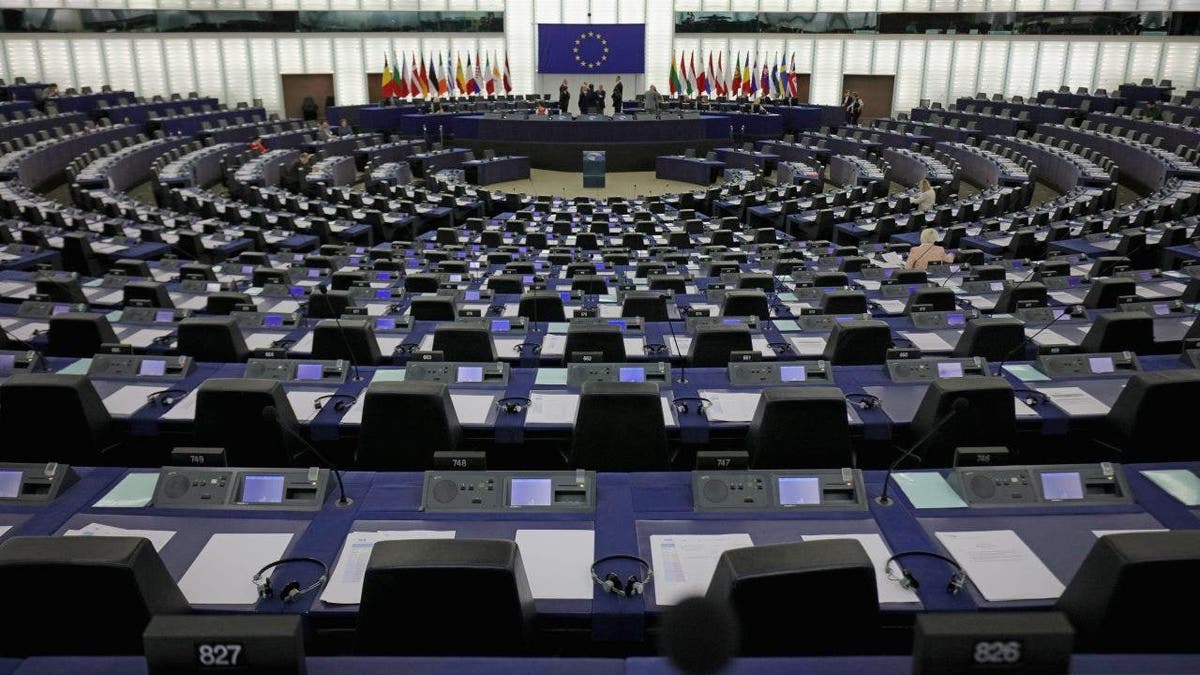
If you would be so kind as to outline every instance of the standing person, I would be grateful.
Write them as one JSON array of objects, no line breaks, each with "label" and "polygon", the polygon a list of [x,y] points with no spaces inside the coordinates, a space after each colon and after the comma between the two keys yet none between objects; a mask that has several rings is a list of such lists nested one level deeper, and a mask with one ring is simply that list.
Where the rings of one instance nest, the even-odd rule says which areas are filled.
[{"label": "standing person", "polygon": [[588,105],[588,92],[587,83],[585,82],[581,84],[578,99],[578,103],[581,115],[586,114]]},{"label": "standing person", "polygon": [[623,110],[623,84],[619,75],[618,74],[611,96],[614,109],[614,114],[622,114]]},{"label": "standing person", "polygon": [[595,99],[594,97],[596,112],[599,114],[604,114],[604,109],[606,105],[606,95],[602,84],[600,84],[598,89],[595,93]]},{"label": "standing person", "polygon": [[648,90],[644,95],[644,106],[645,112],[654,114],[658,113],[661,101],[661,96],[654,85],[651,85]]},{"label": "standing person", "polygon": [[570,93],[567,79],[564,79],[560,85],[559,90],[559,109],[561,114],[567,114],[570,100]]},{"label": "standing person", "polygon": [[589,113],[597,113],[597,97],[594,83],[589,83],[587,89],[585,96]]},{"label": "standing person", "polygon": [[855,125],[859,124],[859,120],[861,116],[863,105],[863,100],[856,92],[852,92],[853,97],[853,101],[851,105],[851,116],[852,118],[851,123]]},{"label": "standing person", "polygon": [[925,213],[936,204],[936,194],[927,179],[923,178],[919,182],[918,187],[919,193],[913,202],[918,213]]},{"label": "standing person", "polygon": [[845,113],[845,118],[847,123],[851,123],[852,115],[852,109],[854,98],[849,90],[845,90],[841,106]]}]

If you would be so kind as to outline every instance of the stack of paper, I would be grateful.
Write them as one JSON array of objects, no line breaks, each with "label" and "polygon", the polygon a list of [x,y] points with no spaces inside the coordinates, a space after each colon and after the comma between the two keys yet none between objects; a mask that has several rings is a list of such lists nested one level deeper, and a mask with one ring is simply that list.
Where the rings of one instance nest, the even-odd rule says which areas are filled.
[{"label": "stack of paper", "polygon": [[252,576],[265,565],[282,558],[293,536],[291,533],[218,533],[213,535],[179,582],[180,589],[190,604],[255,604],[258,600],[258,590],[251,580]]},{"label": "stack of paper", "polygon": [[522,562],[531,587],[531,593],[535,599],[589,599],[593,597],[593,583],[589,570],[594,559],[594,532],[590,530],[552,530],[526,529],[516,531],[515,540],[520,550]]},{"label": "stack of paper", "polygon": [[702,596],[706,593],[720,556],[726,550],[752,547],[753,543],[748,533],[711,535],[650,535],[652,567],[654,571],[653,587],[656,603],[661,606],[677,604],[688,597]]},{"label": "stack of paper", "polygon": [[81,528],[64,531],[63,536],[95,536],[118,537],[140,537],[150,540],[156,551],[160,552],[176,533],[175,531],[157,530],[127,529],[96,523],[91,523]]},{"label": "stack of paper", "polygon": [[987,601],[1057,599],[1065,587],[1013,530],[986,531],[938,532],[936,536],[949,553],[964,569],[972,582]]},{"label": "stack of paper", "polygon": [[812,337],[790,336],[787,339],[799,356],[814,356],[818,357],[823,355],[827,342],[825,337]]},{"label": "stack of paper", "polygon": [[721,422],[744,423],[749,422],[753,419],[761,394],[760,392],[734,392],[714,390],[700,390],[698,393],[700,397],[709,401],[709,406],[705,413],[710,422]]},{"label": "stack of paper", "polygon": [[546,424],[553,425],[574,425],[579,405],[579,395],[559,392],[541,392],[535,391],[530,393],[530,405],[526,413],[525,424],[530,425]]},{"label": "stack of paper", "polygon": [[1049,401],[1071,416],[1102,416],[1108,414],[1109,406],[1095,398],[1079,387],[1038,387],[1039,391],[1047,397]]},{"label": "stack of paper", "polygon": [[406,531],[351,532],[346,538],[341,552],[321,598],[323,602],[331,604],[357,604],[361,601],[362,587],[368,562],[375,543],[382,541],[421,539],[452,539],[457,535],[455,531],[412,530]]}]

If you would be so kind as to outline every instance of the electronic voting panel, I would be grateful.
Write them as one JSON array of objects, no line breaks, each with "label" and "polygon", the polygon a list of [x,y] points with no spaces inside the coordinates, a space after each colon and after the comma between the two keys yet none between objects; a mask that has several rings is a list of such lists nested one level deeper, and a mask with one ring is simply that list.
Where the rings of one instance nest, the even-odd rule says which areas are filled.
[{"label": "electronic voting panel", "polygon": [[432,512],[504,512],[523,511],[573,513],[594,512],[596,503],[596,473],[580,469],[573,471],[488,472],[478,471],[426,472],[424,479],[422,510]]},{"label": "electronic voting panel", "polygon": [[964,501],[973,506],[990,507],[1004,506],[1095,505],[1133,503],[1133,498],[1119,464],[1103,462],[1095,464],[1078,464],[957,468],[948,476],[948,482]]},{"label": "electronic voting panel", "polygon": [[1128,373],[1142,370],[1136,354],[1127,352],[1074,354],[1043,354],[1038,356],[1036,364],[1038,369],[1051,378],[1063,378],[1120,373]]},{"label": "electronic voting panel", "polygon": [[509,377],[509,365],[501,362],[489,363],[465,363],[434,361],[411,361],[406,366],[405,379],[411,381],[426,381],[460,385],[507,385]]},{"label": "electronic voting panel", "polygon": [[320,509],[328,494],[330,470],[313,467],[302,469],[164,467],[160,472],[152,504],[159,508],[300,511],[315,511]]},{"label": "electronic voting panel", "polygon": [[293,359],[282,358],[278,359],[253,358],[248,360],[243,377],[249,379],[261,379],[285,382],[320,384],[340,384],[346,382],[349,371],[349,362],[341,359],[335,360]]},{"label": "electronic voting panel", "polygon": [[698,511],[720,511],[867,510],[867,498],[861,470],[845,468],[788,471],[759,470],[743,471],[693,472],[692,488],[694,509]]},{"label": "electronic voting panel", "polygon": [[158,356],[123,354],[96,354],[92,359],[87,372],[88,376],[94,378],[125,378],[148,379],[157,381],[180,380],[191,374],[196,367],[191,356]]},{"label": "electronic voting panel", "polygon": [[728,376],[732,385],[754,385],[775,384],[792,385],[815,384],[833,384],[833,370],[825,360],[809,362],[788,362],[784,363],[755,361],[730,363],[728,367]]},{"label": "electronic voting panel", "polygon": [[69,465],[53,463],[0,463],[0,503],[18,503],[33,504],[49,502],[53,500],[77,481],[79,476]]},{"label": "electronic voting panel", "polygon": [[886,366],[889,376],[893,382],[925,382],[943,378],[960,378],[970,375],[985,376],[989,374],[987,360],[981,357],[949,358],[927,357],[912,359],[888,359]]},{"label": "electronic voting panel", "polygon": [[670,365],[665,362],[654,362],[645,364],[625,363],[567,363],[567,385],[573,387],[578,387],[587,382],[651,382],[666,386],[671,380]]}]

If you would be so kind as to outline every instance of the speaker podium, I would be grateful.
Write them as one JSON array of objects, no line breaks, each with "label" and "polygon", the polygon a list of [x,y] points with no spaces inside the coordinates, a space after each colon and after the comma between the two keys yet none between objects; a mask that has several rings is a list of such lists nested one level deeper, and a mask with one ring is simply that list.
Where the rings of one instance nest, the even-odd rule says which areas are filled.
[{"label": "speaker podium", "polygon": [[606,152],[602,151],[584,151],[582,161],[583,187],[587,188],[592,187],[598,187],[602,188],[606,186]]}]

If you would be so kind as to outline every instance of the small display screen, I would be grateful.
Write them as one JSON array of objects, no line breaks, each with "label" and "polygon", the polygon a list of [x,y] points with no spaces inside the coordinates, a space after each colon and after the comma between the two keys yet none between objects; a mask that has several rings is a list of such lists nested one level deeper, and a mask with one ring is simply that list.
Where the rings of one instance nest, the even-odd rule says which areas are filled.
[{"label": "small display screen", "polygon": [[1082,278],[1073,276],[1068,278],[1068,286],[1075,287],[1080,286],[1082,282]]},{"label": "small display screen", "polygon": [[951,313],[946,316],[946,321],[948,326],[957,327],[963,326],[965,323],[965,317],[963,313]]},{"label": "small display screen", "polygon": [[382,272],[376,272],[376,281],[387,281],[391,279],[391,273],[386,271]]},{"label": "small display screen", "polygon": [[170,310],[161,310],[155,312],[154,321],[157,322],[173,322],[175,317],[174,312]]},{"label": "small display screen", "polygon": [[284,490],[284,477],[280,475],[246,475],[243,481],[242,492],[240,502],[251,504],[278,504],[282,502]]},{"label": "small display screen", "polygon": [[806,366],[780,366],[780,376],[782,382],[801,382],[806,380]]},{"label": "small display screen", "polygon": [[15,367],[15,356],[12,354],[0,354],[0,376],[6,377],[12,374]]},{"label": "small display screen", "polygon": [[560,299],[564,302],[567,302],[571,300],[571,292],[560,292],[559,295]]},{"label": "small display screen", "polygon": [[53,305],[51,313],[53,315],[69,312],[71,308],[66,305]]},{"label": "small display screen", "polygon": [[376,318],[376,330],[393,330],[396,326],[395,319],[387,317]]},{"label": "small display screen", "polygon": [[834,321],[841,322],[845,322],[850,321],[855,318],[851,316],[836,316]]},{"label": "small display screen", "polygon": [[990,289],[993,291],[999,292],[1003,290],[1004,286],[1004,281],[992,281],[990,284]]},{"label": "small display screen", "polygon": [[621,367],[619,370],[619,382],[645,382],[645,370],[640,367]]},{"label": "small display screen", "polygon": [[785,506],[796,505],[805,505],[820,504],[820,486],[818,477],[778,477],[778,484],[780,504]]},{"label": "small display screen", "polygon": [[723,325],[739,325],[743,322],[736,318],[725,318],[721,320]]},{"label": "small display screen", "polygon": [[454,283],[458,283],[462,281],[462,274],[450,274],[449,277],[449,281]]},{"label": "small display screen", "polygon": [[959,378],[963,377],[963,371],[962,364],[957,362],[945,362],[937,364],[938,376],[942,378]]},{"label": "small display screen", "polygon": [[296,297],[305,296],[305,289],[300,286],[289,286],[289,294]]},{"label": "small display screen", "polygon": [[467,290],[464,295],[464,299],[468,301],[478,301],[480,298],[480,292],[477,290]]},{"label": "small display screen", "polygon": [[390,300],[392,296],[391,295],[391,289],[376,289],[375,294],[375,299],[382,300]]},{"label": "small display screen", "polygon": [[212,293],[220,292],[222,290],[220,282],[210,282],[206,284],[206,288],[207,292]]},{"label": "small display screen", "polygon": [[478,383],[483,381],[483,368],[479,366],[464,366],[457,369],[457,382],[462,383]]},{"label": "small display screen", "polygon": [[307,278],[317,278],[321,276],[321,272],[319,268],[310,268],[307,272]]},{"label": "small display screen", "polygon": [[23,478],[23,471],[4,470],[6,471],[0,471],[0,498],[13,499],[19,496]]},{"label": "small display screen", "polygon": [[1111,357],[1089,357],[1088,360],[1091,372],[1096,374],[1105,373],[1110,373],[1114,372],[1114,364]]},{"label": "small display screen", "polygon": [[297,380],[318,380],[322,379],[322,366],[318,363],[302,363],[297,366],[296,377]]},{"label": "small display screen", "polygon": [[498,332],[511,331],[511,324],[510,320],[505,319],[491,320],[491,330]]},{"label": "small display screen", "polygon": [[612,326],[616,326],[623,332],[627,329],[627,321],[623,319],[607,319],[607,324]]},{"label": "small display screen", "polygon": [[1041,478],[1044,498],[1054,500],[1074,500],[1083,498],[1083,486],[1079,472],[1047,472],[1041,474]]},{"label": "small display screen", "polygon": [[141,360],[139,367],[139,375],[144,376],[163,376],[165,373],[165,360],[152,359],[154,360]]},{"label": "small display screen", "polygon": [[552,502],[552,481],[548,478],[513,478],[510,482],[510,493],[509,506],[550,506]]},{"label": "small display screen", "polygon": [[1169,306],[1164,303],[1155,303],[1153,306],[1154,313],[1158,315],[1164,315],[1169,314],[1170,310]]},{"label": "small display screen", "polygon": [[283,324],[283,316],[279,315],[267,315],[263,317],[262,324],[265,327],[281,327]]}]

